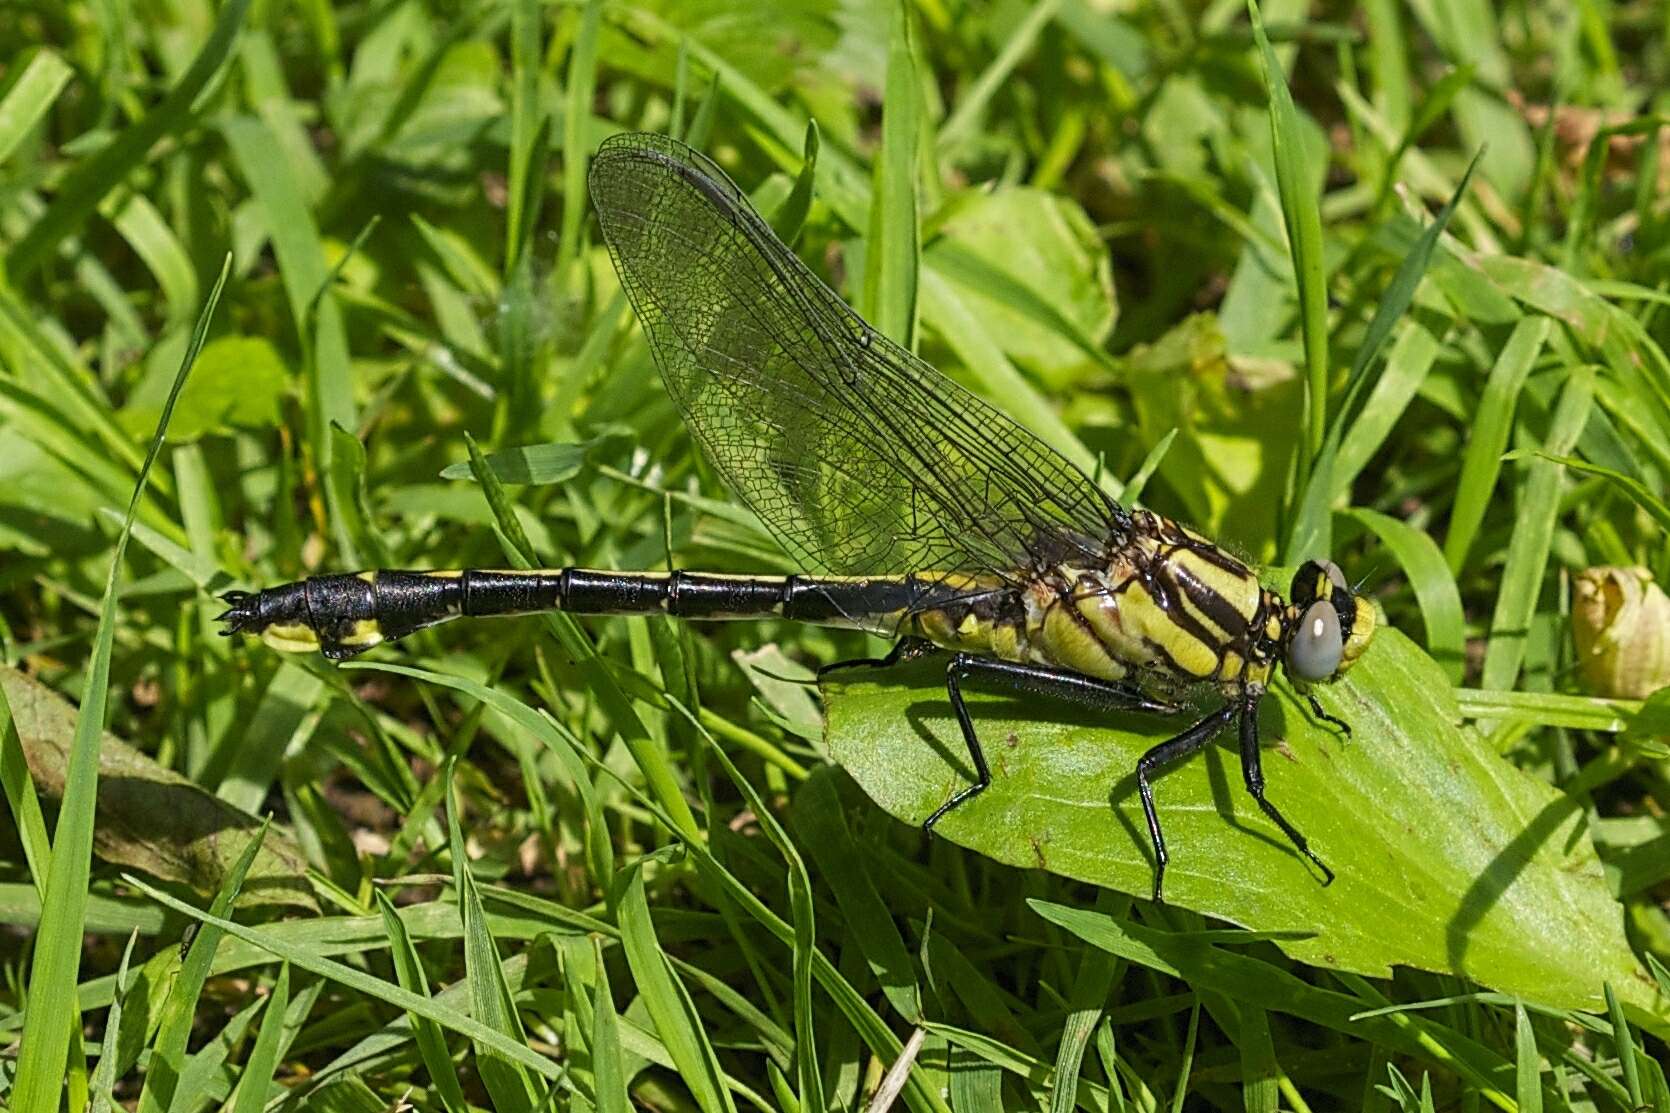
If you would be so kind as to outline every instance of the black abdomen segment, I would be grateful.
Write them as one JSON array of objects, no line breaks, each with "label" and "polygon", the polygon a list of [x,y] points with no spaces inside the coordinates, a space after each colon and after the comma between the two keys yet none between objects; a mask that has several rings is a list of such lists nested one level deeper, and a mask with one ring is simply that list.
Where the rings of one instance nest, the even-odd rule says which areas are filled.
[{"label": "black abdomen segment", "polygon": [[526,614],[557,610],[580,614],[627,615],[662,613],[681,618],[714,620],[777,617],[817,624],[864,625],[867,618],[928,607],[948,589],[916,577],[837,579],[797,576],[731,576],[679,571],[668,573],[629,573],[580,569],[509,571],[471,569],[445,572],[383,571],[322,576],[253,593],[227,593],[226,632],[258,632],[274,647],[290,650],[317,649],[333,659],[347,658],[378,644],[455,617]]}]

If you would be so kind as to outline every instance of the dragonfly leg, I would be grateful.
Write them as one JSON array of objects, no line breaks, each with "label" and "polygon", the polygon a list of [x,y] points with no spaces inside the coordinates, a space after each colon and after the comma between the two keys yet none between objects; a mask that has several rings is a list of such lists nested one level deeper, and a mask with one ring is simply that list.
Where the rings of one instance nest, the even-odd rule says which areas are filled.
[{"label": "dragonfly leg", "polygon": [[934,651],[934,645],[925,639],[914,637],[904,637],[895,643],[886,655],[879,658],[860,658],[830,663],[819,667],[816,675],[821,680],[825,675],[839,671],[856,668],[867,668],[884,669],[922,657]]},{"label": "dragonfly leg", "polygon": [[1161,903],[1164,872],[1169,858],[1155,806],[1150,778],[1157,771],[1200,750],[1218,734],[1241,709],[1240,705],[1231,702],[1174,737],[1151,748],[1137,761],[1136,778],[1155,857],[1153,900]]},{"label": "dragonfly leg", "polygon": [[1351,728],[1347,722],[1325,711],[1316,697],[1313,693],[1305,692],[1305,696],[1313,713],[1317,719],[1335,726],[1348,738],[1352,735]]},{"label": "dragonfly leg", "polygon": [[1262,810],[1284,833],[1298,850],[1321,870],[1324,876],[1323,885],[1331,884],[1335,875],[1309,847],[1306,839],[1265,796],[1265,784],[1261,766],[1257,720],[1257,698],[1246,700],[1241,709],[1240,730],[1240,754],[1245,786]]},{"label": "dragonfly leg", "polygon": [[991,783],[989,768],[961,691],[961,680],[976,672],[976,663],[985,660],[965,653],[955,653],[947,665],[946,682],[948,697],[959,724],[968,751],[976,771],[976,782],[956,792],[936,809],[922,824],[923,830],[930,833],[937,822],[946,814],[984,791]]},{"label": "dragonfly leg", "polygon": [[1024,695],[1044,696],[1098,710],[1171,714],[1179,710],[1175,705],[1155,700],[1135,686],[1096,679],[1078,673],[964,653],[955,653],[947,666],[946,689],[977,775],[976,782],[957,791],[924,822],[923,828],[930,831],[944,815],[986,789],[990,783],[989,768],[960,688],[963,680],[975,679],[988,686]]}]

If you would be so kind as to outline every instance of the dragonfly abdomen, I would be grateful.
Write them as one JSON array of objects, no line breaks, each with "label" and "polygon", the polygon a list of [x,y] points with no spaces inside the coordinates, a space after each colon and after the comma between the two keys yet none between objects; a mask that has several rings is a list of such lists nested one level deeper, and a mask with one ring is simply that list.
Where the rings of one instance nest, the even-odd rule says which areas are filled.
[{"label": "dragonfly abdomen", "polygon": [[258,632],[271,647],[288,651],[318,651],[338,660],[452,618],[564,611],[592,615],[641,615],[659,613],[692,620],[781,618],[814,624],[864,629],[891,637],[910,632],[932,637],[919,623],[941,630],[956,600],[964,600],[957,622],[977,613],[983,622],[996,613],[996,604],[983,602],[991,593],[968,577],[912,576],[840,578],[836,577],[727,575],[684,571],[653,573],[568,568],[545,570],[378,571],[319,576],[253,593],[228,593],[227,632]]}]

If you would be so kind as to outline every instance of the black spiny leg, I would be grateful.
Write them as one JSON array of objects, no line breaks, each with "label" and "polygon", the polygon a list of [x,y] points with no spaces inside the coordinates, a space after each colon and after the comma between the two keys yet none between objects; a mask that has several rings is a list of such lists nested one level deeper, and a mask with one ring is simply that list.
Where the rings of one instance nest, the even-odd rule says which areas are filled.
[{"label": "black spiny leg", "polygon": [[957,791],[924,821],[923,830],[930,831],[943,816],[984,791],[991,783],[989,768],[961,691],[961,681],[976,678],[991,686],[1024,695],[1044,696],[1099,710],[1171,714],[1177,710],[1176,706],[1156,701],[1134,686],[1104,681],[1071,672],[962,653],[954,653],[947,666],[946,689],[976,773],[976,782]]},{"label": "black spiny leg", "polygon": [[1331,884],[1335,875],[1309,847],[1306,838],[1266,799],[1259,744],[1257,718],[1258,696],[1249,696],[1241,707],[1240,730],[1240,756],[1246,788],[1264,812],[1286,835],[1297,849],[1321,870],[1324,876],[1323,885]]},{"label": "black spiny leg", "polygon": [[1351,728],[1345,721],[1326,712],[1313,693],[1305,692],[1304,694],[1315,717],[1320,720],[1335,726],[1348,738],[1352,735]]},{"label": "black spiny leg", "polygon": [[1151,774],[1201,749],[1224,728],[1240,709],[1240,705],[1231,702],[1174,737],[1153,747],[1138,760],[1135,773],[1155,856],[1153,899],[1161,903],[1163,881],[1168,855],[1154,803],[1150,779]]},{"label": "black spiny leg", "polygon": [[860,658],[830,663],[819,667],[816,674],[819,680],[830,673],[855,668],[869,668],[884,669],[922,657],[934,651],[936,646],[924,639],[915,637],[904,637],[895,643],[883,658]]}]

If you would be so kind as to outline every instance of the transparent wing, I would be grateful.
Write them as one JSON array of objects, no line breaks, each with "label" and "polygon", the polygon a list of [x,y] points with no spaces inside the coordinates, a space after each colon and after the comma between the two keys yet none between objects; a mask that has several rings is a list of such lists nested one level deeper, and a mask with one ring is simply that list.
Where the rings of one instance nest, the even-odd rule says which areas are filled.
[{"label": "transparent wing", "polygon": [[588,183],[611,255],[684,422],[724,477],[792,555],[814,570],[849,575],[961,570],[1017,576],[1079,550],[1091,556],[1127,535],[1129,518],[1077,468],[1015,422],[872,329],[780,242],[729,178],[706,157],[663,135],[628,134],[606,140],[593,162]]}]

